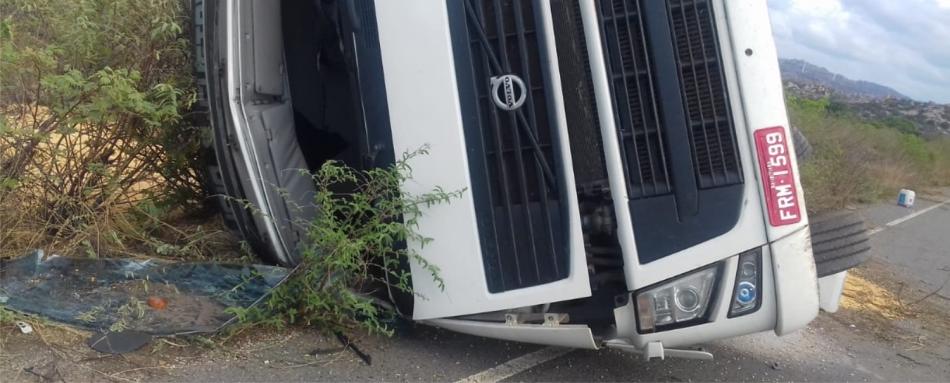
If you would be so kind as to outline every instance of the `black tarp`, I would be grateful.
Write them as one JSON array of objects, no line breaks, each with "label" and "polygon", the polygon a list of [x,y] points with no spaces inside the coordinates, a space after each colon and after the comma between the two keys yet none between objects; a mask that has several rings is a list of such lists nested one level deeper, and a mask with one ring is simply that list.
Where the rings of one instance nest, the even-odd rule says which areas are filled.
[{"label": "black tarp", "polygon": [[[153,335],[174,335],[215,332],[235,318],[224,310],[230,307],[250,307],[264,298],[270,290],[284,281],[290,270],[284,268],[258,265],[239,265],[208,263],[179,263],[156,260],[74,258],[53,255],[45,257],[43,251],[36,251],[31,254],[17,259],[0,261],[0,305],[9,309],[96,331],[136,330]],[[159,304],[149,305],[149,297],[156,303],[164,303],[164,308]]]}]

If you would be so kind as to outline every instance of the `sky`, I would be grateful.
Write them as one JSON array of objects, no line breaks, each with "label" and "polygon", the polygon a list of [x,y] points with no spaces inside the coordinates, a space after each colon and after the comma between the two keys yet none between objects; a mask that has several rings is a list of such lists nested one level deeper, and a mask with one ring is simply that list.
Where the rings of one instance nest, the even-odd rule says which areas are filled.
[{"label": "sky", "polygon": [[950,0],[768,0],[773,31],[780,57],[802,59],[853,79],[870,81],[888,86],[914,99],[950,104]]}]

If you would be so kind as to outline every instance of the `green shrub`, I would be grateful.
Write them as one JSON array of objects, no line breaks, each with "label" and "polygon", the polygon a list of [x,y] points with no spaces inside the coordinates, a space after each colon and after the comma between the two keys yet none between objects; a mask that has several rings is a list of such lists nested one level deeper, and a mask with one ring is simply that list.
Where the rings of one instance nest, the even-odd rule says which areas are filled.
[{"label": "green shrub", "polygon": [[914,122],[906,118],[890,116],[871,123],[882,128],[888,128],[897,130],[897,131],[911,135],[919,136],[921,133],[919,129]]},{"label": "green shrub", "polygon": [[301,262],[286,282],[272,292],[268,299],[259,307],[251,309],[230,308],[242,322],[280,326],[297,323],[309,325],[331,332],[359,328],[377,333],[392,334],[384,320],[398,314],[395,307],[371,297],[382,293],[392,301],[396,294],[413,294],[408,264],[414,262],[429,273],[439,286],[443,285],[436,266],[425,261],[409,243],[424,246],[434,240],[416,232],[423,208],[446,203],[462,195],[462,191],[446,192],[439,187],[425,194],[415,196],[402,193],[400,186],[411,179],[412,173],[409,161],[417,155],[427,154],[425,148],[413,153],[409,153],[390,167],[360,171],[335,162],[328,162],[311,176],[316,186],[317,217],[312,221],[299,223],[306,233],[307,243],[301,251]]},{"label": "green shrub", "polygon": [[149,219],[165,220],[178,206],[199,204],[203,190],[196,173],[201,132],[187,123],[185,116],[195,99],[187,39],[185,35],[187,16],[181,0],[9,0],[0,2],[0,120],[0,256],[18,255],[27,248],[40,247],[72,254],[80,246],[92,254],[111,249],[128,253],[125,243],[141,242],[129,239],[152,238],[158,233],[143,231],[134,213],[148,206],[161,206],[163,212]]}]

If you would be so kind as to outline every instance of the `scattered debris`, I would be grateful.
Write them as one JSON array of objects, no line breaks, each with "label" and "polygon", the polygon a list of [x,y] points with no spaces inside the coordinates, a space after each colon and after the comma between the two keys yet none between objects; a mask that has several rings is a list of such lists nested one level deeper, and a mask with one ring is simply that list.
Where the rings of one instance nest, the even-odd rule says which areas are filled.
[{"label": "scattered debris", "polygon": [[22,334],[30,334],[33,332],[33,328],[30,324],[23,321],[18,321],[15,323],[18,328]]},{"label": "scattered debris", "polygon": [[148,305],[152,308],[156,309],[157,310],[163,310],[165,309],[167,305],[167,301],[163,298],[159,297],[149,297],[147,301]]},{"label": "scattered debris", "polygon": [[130,330],[116,332],[112,331],[96,334],[88,339],[87,345],[98,352],[110,354],[122,354],[138,350],[152,341],[152,336],[143,332]]},{"label": "scattered debris", "polygon": [[344,348],[351,350],[355,354],[367,365],[370,366],[372,365],[372,357],[364,352],[357,348],[355,344],[351,343],[349,339],[345,335],[340,332],[336,332],[335,334],[338,340],[343,344]]},{"label": "scattered debris", "polygon": [[23,371],[33,375],[39,378],[44,382],[66,382],[59,369],[57,364],[54,360],[42,366],[34,366],[23,368]]},{"label": "scattered debris", "polygon": [[914,191],[906,189],[901,189],[898,196],[897,205],[907,208],[913,207],[915,200],[916,193]]}]

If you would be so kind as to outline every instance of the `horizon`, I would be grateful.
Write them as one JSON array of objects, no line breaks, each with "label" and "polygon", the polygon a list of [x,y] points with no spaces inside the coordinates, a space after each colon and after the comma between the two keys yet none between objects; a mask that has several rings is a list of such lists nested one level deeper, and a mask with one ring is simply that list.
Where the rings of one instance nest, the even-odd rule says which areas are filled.
[{"label": "horizon", "polygon": [[950,104],[950,48],[950,4],[950,0],[907,0],[898,2],[857,0],[767,0],[774,37],[780,58],[802,60],[853,80],[870,82],[888,87],[916,101]]},{"label": "horizon", "polygon": [[845,79],[851,81],[867,83],[888,88],[889,89],[896,92],[909,99],[916,102],[935,102],[916,99],[888,85],[870,80],[853,78],[849,76],[831,70],[819,64],[814,63],[808,60],[796,57],[784,57],[780,55],[778,60],[797,61],[801,61],[806,63],[806,64],[821,68],[837,76],[840,76]]}]

